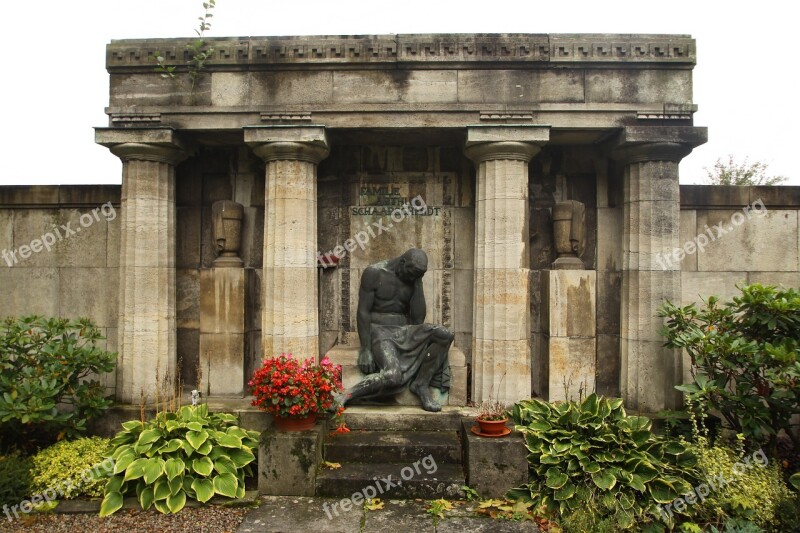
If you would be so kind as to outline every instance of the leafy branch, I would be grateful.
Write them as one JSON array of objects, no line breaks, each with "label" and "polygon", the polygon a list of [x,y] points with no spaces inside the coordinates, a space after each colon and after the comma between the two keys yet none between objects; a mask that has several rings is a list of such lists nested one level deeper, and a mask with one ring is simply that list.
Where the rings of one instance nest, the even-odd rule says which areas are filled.
[{"label": "leafy branch", "polygon": [[[186,46],[191,58],[187,63],[190,80],[190,91],[192,103],[194,103],[195,93],[195,89],[198,79],[206,64],[210,59],[214,51],[214,47],[206,47],[209,45],[204,38],[205,33],[211,29],[211,24],[210,19],[214,17],[212,11],[215,7],[215,0],[209,0],[202,4],[204,9],[203,15],[197,18],[200,22],[198,27],[194,30],[199,38]],[[154,70],[160,74],[162,78],[168,78],[180,82],[176,77],[175,70],[177,65],[168,65],[165,55],[158,51],[155,54],[155,59],[157,64]]]}]

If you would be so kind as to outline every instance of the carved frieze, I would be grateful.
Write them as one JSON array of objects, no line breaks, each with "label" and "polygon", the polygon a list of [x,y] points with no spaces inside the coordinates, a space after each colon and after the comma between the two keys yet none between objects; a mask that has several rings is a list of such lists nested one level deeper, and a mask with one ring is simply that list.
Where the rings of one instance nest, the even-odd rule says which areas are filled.
[{"label": "carved frieze", "polygon": [[[253,68],[259,65],[369,63],[473,63],[477,62],[572,63],[578,62],[601,63],[616,62],[695,63],[695,41],[686,35],[626,35],[604,34],[590,35],[544,34],[433,34],[425,35],[261,37],[228,39],[222,38],[207,40],[213,52],[206,66],[212,70],[235,66]],[[156,56],[164,57],[166,65],[186,65],[192,53],[187,47],[190,41],[183,39],[116,40],[107,45],[107,69],[154,68]]]}]

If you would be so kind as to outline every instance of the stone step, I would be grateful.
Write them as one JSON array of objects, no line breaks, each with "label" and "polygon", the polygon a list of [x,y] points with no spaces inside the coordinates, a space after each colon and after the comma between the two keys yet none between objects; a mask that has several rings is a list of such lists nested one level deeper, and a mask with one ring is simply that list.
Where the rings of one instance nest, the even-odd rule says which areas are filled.
[{"label": "stone step", "polygon": [[445,463],[458,464],[462,462],[461,444],[459,434],[454,431],[403,431],[397,432],[356,430],[349,433],[330,435],[326,440],[324,453],[326,461],[344,463],[356,462],[365,463],[387,463],[391,462],[408,464],[428,456],[438,464]]},{"label": "stone step", "polygon": [[[364,499],[377,497],[383,500],[423,498],[424,499],[457,498],[463,495],[461,487],[465,484],[465,476],[461,464],[436,463],[419,459],[408,463],[342,463],[340,468],[334,469],[323,468],[316,477],[316,496],[348,498],[359,492]],[[357,507],[364,501],[360,502],[354,500]]]},{"label": "stone step", "polygon": [[403,431],[460,431],[462,417],[475,417],[478,411],[474,408],[453,406],[444,406],[440,412],[428,412],[418,407],[402,406],[348,406],[345,412],[345,419],[348,427],[352,430]]}]

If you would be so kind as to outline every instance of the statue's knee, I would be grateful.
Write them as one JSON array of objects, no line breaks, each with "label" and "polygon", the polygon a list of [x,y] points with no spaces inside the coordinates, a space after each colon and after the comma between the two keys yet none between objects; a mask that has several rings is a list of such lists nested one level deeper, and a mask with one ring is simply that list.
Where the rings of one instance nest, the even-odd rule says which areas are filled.
[{"label": "statue's knee", "polygon": [[402,373],[400,369],[392,368],[384,371],[384,377],[386,381],[388,386],[398,386],[402,384]]}]

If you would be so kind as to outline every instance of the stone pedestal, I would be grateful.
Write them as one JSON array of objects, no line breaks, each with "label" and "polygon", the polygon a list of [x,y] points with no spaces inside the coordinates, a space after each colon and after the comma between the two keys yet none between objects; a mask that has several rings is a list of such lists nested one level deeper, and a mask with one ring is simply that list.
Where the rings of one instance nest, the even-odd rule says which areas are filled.
[{"label": "stone pedestal", "polygon": [[[527,459],[528,452],[521,434],[513,430],[508,436],[497,438],[480,437],[472,433],[471,429],[476,423],[473,418],[463,418],[461,428],[464,450],[465,469],[467,474],[467,485],[474,489],[484,498],[503,498],[508,490],[522,485],[528,482],[528,475],[529,467]],[[511,428],[514,423],[509,422]]]},{"label": "stone pedestal", "polygon": [[319,346],[317,260],[317,164],[329,154],[324,128],[320,126],[295,127],[291,126],[245,127],[245,140],[252,148],[255,154],[266,162],[265,211],[262,293],[262,344],[264,357],[290,353],[301,358],[319,356]]},{"label": "stone pedestal", "polygon": [[585,397],[595,391],[596,355],[596,272],[587,270],[555,270],[543,272],[543,285],[548,302],[548,315],[545,324],[548,336],[548,401],[578,400],[581,395]]},{"label": "stone pedestal", "polygon": [[283,432],[272,429],[265,430],[261,436],[258,461],[258,489],[260,495],[314,496],[317,471],[322,460],[323,440],[327,426],[319,421],[313,429],[299,432]]},{"label": "stone pedestal", "polygon": [[476,165],[475,262],[472,356],[473,362],[472,399],[478,402],[492,397],[509,404],[531,396],[530,321],[528,162],[549,138],[549,128],[541,126],[476,126],[468,128],[466,153]]},{"label": "stone pedestal", "polygon": [[246,277],[244,269],[224,266],[200,270],[200,314],[199,355],[202,374],[202,392],[209,396],[224,396],[243,397],[245,393],[244,354]]},{"label": "stone pedestal", "polygon": [[681,381],[681,359],[678,351],[663,347],[664,339],[658,334],[664,320],[656,316],[664,301],[681,302],[681,281],[680,264],[664,264],[663,259],[680,247],[680,218],[679,162],[696,146],[706,141],[707,133],[704,128],[680,127],[626,127],[620,136],[615,156],[624,163],[623,250],[620,340],[621,346],[621,392],[628,409],[651,413],[678,406],[681,396],[673,387]]},{"label": "stone pedestal", "polygon": [[163,382],[165,376],[176,377],[176,285],[175,256],[175,166],[189,154],[176,132],[169,128],[124,129],[97,128],[96,142],[108,148],[123,161],[119,277],[120,281],[118,347],[120,354],[117,365],[117,400],[127,403],[138,403],[143,393],[148,401],[154,401],[158,375]]}]

